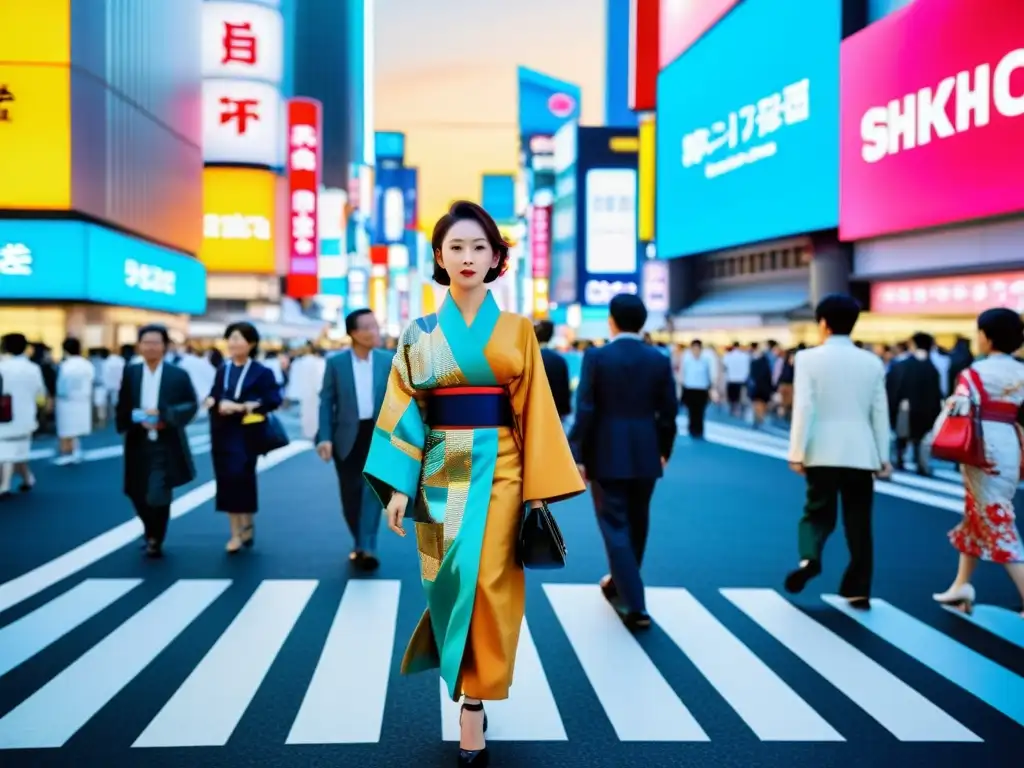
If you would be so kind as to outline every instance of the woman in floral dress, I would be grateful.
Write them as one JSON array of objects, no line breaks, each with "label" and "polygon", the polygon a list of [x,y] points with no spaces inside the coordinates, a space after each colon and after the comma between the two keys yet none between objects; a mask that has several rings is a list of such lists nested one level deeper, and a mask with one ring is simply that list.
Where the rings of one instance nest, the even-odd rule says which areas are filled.
[{"label": "woman in floral dress", "polygon": [[[999,308],[985,311],[978,318],[978,347],[983,357],[969,366],[979,377],[990,402],[982,409],[983,437],[988,468],[964,466],[962,470],[965,486],[965,512],[962,521],[949,534],[952,544],[960,552],[958,572],[952,586],[943,593],[932,595],[937,602],[971,612],[976,594],[970,580],[979,560],[1002,564],[1015,584],[1024,605],[1024,544],[1015,521],[1013,501],[1021,476],[1022,436],[1015,419],[1024,399],[1024,365],[1012,356],[1024,343],[1024,323],[1015,311]],[[951,400],[966,408],[971,400],[978,403],[978,395],[968,381],[966,372],[961,374]]]}]

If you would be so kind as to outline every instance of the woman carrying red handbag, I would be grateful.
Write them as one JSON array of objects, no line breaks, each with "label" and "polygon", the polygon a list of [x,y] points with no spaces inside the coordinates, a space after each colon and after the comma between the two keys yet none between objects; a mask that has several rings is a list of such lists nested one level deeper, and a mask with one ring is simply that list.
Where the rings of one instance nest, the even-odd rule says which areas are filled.
[{"label": "woman carrying red handbag", "polygon": [[1022,436],[1016,417],[1024,399],[1024,365],[1011,356],[1024,345],[1024,324],[1020,315],[1010,309],[996,308],[985,311],[978,318],[978,348],[983,357],[963,372],[934,429],[933,455],[961,463],[965,487],[965,511],[962,521],[949,534],[952,544],[960,553],[957,576],[948,590],[932,596],[937,602],[971,612],[976,595],[970,579],[980,559],[1004,565],[1024,601],[1024,546],[1015,520],[1013,501],[1021,477]]}]

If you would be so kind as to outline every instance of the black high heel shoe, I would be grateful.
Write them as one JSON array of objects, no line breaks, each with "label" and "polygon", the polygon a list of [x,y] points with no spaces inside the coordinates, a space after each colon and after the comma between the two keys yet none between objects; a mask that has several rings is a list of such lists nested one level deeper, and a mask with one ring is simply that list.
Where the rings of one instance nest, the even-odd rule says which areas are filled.
[{"label": "black high heel shoe", "polygon": [[[473,768],[486,768],[489,764],[489,752],[486,746],[482,749],[478,750],[467,750],[459,748],[458,766],[473,766]],[[462,711],[480,712],[484,710],[484,705],[481,703],[472,704],[464,702],[461,707]],[[487,717],[485,712],[483,723],[483,730],[485,734],[487,730]],[[461,711],[460,713],[460,726],[461,724]]]}]

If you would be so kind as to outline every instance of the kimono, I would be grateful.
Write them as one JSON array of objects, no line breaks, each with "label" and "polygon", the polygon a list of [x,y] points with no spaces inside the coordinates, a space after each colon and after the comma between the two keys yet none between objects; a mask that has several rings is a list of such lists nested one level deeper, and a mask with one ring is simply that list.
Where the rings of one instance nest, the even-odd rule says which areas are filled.
[{"label": "kimono", "polygon": [[[1017,424],[983,421],[983,429],[986,457],[992,466],[989,470],[968,466],[962,468],[965,486],[965,511],[962,521],[949,534],[950,542],[962,554],[1001,564],[1024,562],[1024,547],[1015,519],[1013,500],[1020,480],[1021,464],[1020,428]],[[1005,354],[994,354],[971,365],[979,375],[990,400],[1010,402],[1019,408],[1024,399],[1024,365]],[[953,397],[964,401],[973,394],[962,375],[957,382]]]},{"label": "kimono", "polygon": [[[463,695],[488,701],[508,697],[524,609],[524,574],[515,554],[524,505],[531,501],[558,501],[584,492],[584,485],[569,448],[548,383],[532,323],[525,317],[500,311],[490,292],[469,327],[449,294],[436,314],[415,320],[402,332],[365,467],[365,476],[385,507],[394,489],[411,497],[407,514],[414,522],[427,608],[412,636],[402,662],[403,675],[437,667],[453,701]],[[468,387],[507,387],[516,427],[435,429],[424,421],[427,402],[435,388]]]}]

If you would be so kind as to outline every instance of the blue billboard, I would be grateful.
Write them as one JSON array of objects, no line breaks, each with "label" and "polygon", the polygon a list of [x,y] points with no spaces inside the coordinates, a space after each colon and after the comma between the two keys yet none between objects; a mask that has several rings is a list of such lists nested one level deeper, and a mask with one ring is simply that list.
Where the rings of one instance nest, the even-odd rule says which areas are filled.
[{"label": "blue billboard", "polygon": [[[576,229],[574,234],[575,284],[575,301],[586,307],[606,307],[614,296],[620,293],[639,293],[641,246],[638,237],[637,203],[638,199],[637,130],[590,127],[581,127],[577,129],[575,170],[572,189],[563,185],[560,197],[570,197],[563,204],[576,210]],[[569,258],[556,258],[560,270]]]},{"label": "blue billboard", "polygon": [[102,227],[84,222],[9,220],[0,222],[0,297],[6,300],[87,301],[174,313],[200,315],[206,310],[206,269],[197,259]]},{"label": "blue billboard", "polygon": [[481,204],[499,224],[508,224],[516,221],[515,202],[515,177],[509,174],[483,174],[482,179],[482,185]]},{"label": "blue billboard", "polygon": [[567,122],[579,120],[581,91],[579,86],[524,67],[518,67],[518,116],[520,137],[541,136],[553,136],[561,126]]},{"label": "blue billboard", "polygon": [[636,128],[638,124],[637,114],[631,110],[629,79],[632,67],[631,37],[633,33],[631,8],[632,0],[605,0],[607,5],[606,17],[605,96],[605,127],[627,127]]},{"label": "blue billboard", "polygon": [[780,3],[769,0],[745,0],[658,76],[658,102],[656,222],[659,256],[671,257],[695,254],[778,237],[837,227],[838,221],[839,113],[839,48],[842,26],[841,0],[818,0],[808,3]]},{"label": "blue billboard", "polygon": [[405,229],[411,227],[415,228],[417,221],[417,169],[381,166],[375,170],[374,202],[370,230],[371,245],[391,245],[404,243]]},{"label": "blue billboard", "polygon": [[391,161],[400,166],[404,164],[405,156],[405,134],[398,132],[385,132],[377,131],[375,135],[375,154],[378,165],[383,161]]}]

